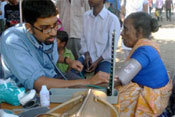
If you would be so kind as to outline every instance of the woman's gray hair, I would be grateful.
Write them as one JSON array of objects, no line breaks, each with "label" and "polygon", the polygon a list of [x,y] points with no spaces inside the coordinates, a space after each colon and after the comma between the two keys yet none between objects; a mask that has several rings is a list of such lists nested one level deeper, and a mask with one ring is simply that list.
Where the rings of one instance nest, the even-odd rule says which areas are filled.
[{"label": "woman's gray hair", "polygon": [[135,28],[138,32],[141,27],[143,30],[143,36],[147,38],[150,36],[151,32],[157,32],[160,26],[159,27],[158,21],[154,18],[153,18],[148,14],[144,12],[135,12],[137,13],[133,13],[128,16],[127,19],[130,18],[128,19],[132,19],[134,28]]}]

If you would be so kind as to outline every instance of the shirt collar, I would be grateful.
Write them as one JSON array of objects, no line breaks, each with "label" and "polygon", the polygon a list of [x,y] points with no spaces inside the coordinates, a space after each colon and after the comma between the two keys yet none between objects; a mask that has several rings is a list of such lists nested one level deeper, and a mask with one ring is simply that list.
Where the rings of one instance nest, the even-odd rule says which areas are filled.
[{"label": "shirt collar", "polygon": [[[103,19],[105,19],[105,18],[107,15],[107,11],[104,5],[102,9],[100,12],[97,16],[99,16]],[[90,15],[93,17],[95,17],[93,13],[93,10],[91,10]]]}]

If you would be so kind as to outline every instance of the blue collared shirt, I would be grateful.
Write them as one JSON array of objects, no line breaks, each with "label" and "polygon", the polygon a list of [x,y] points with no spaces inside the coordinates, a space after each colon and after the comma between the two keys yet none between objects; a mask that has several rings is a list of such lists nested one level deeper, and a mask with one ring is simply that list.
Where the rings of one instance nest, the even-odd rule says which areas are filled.
[{"label": "blue collared shirt", "polygon": [[117,44],[120,34],[120,24],[118,18],[104,7],[103,8],[97,16],[94,16],[93,14],[93,10],[91,10],[87,11],[84,15],[83,22],[83,34],[81,40],[81,47],[80,53],[83,54],[88,51],[89,52],[93,62],[102,56],[105,61],[111,61],[111,57],[112,39],[112,33],[115,29],[116,33],[115,38]]},{"label": "blue collared shirt", "polygon": [[[47,50],[53,46],[51,45],[45,45],[44,43],[40,44],[36,41],[35,37],[28,32],[25,27],[24,24],[12,27],[5,31],[2,35],[0,43],[1,58],[3,63],[3,67],[5,78],[10,78],[14,80],[15,80],[18,85],[23,86],[28,89],[32,89],[34,84],[34,81],[41,77],[41,76],[45,76],[51,78],[53,78],[56,74],[55,69],[54,71],[54,66],[49,58],[46,53],[42,51]],[[55,39],[53,48],[53,52],[49,53],[49,55],[55,65],[58,59],[57,46],[56,39]]]}]

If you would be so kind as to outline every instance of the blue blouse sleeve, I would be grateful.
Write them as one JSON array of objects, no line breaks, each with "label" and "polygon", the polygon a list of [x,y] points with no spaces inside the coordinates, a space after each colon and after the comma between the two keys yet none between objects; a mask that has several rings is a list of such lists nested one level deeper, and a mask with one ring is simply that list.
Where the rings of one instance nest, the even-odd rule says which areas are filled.
[{"label": "blue blouse sleeve", "polygon": [[140,47],[137,49],[135,51],[132,55],[131,58],[137,59],[136,60],[141,64],[142,68],[145,68],[148,64],[149,66],[149,63],[155,59],[156,59],[157,56],[159,56],[158,53],[153,47],[149,46],[141,46],[143,47]]}]

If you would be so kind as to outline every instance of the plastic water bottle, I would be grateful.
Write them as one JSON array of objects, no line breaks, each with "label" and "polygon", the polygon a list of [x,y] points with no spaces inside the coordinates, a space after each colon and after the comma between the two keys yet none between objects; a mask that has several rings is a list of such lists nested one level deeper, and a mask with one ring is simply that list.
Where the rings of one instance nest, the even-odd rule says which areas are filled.
[{"label": "plastic water bottle", "polygon": [[41,107],[48,107],[50,104],[50,97],[49,92],[46,85],[42,85],[42,87],[40,93],[40,101]]}]

